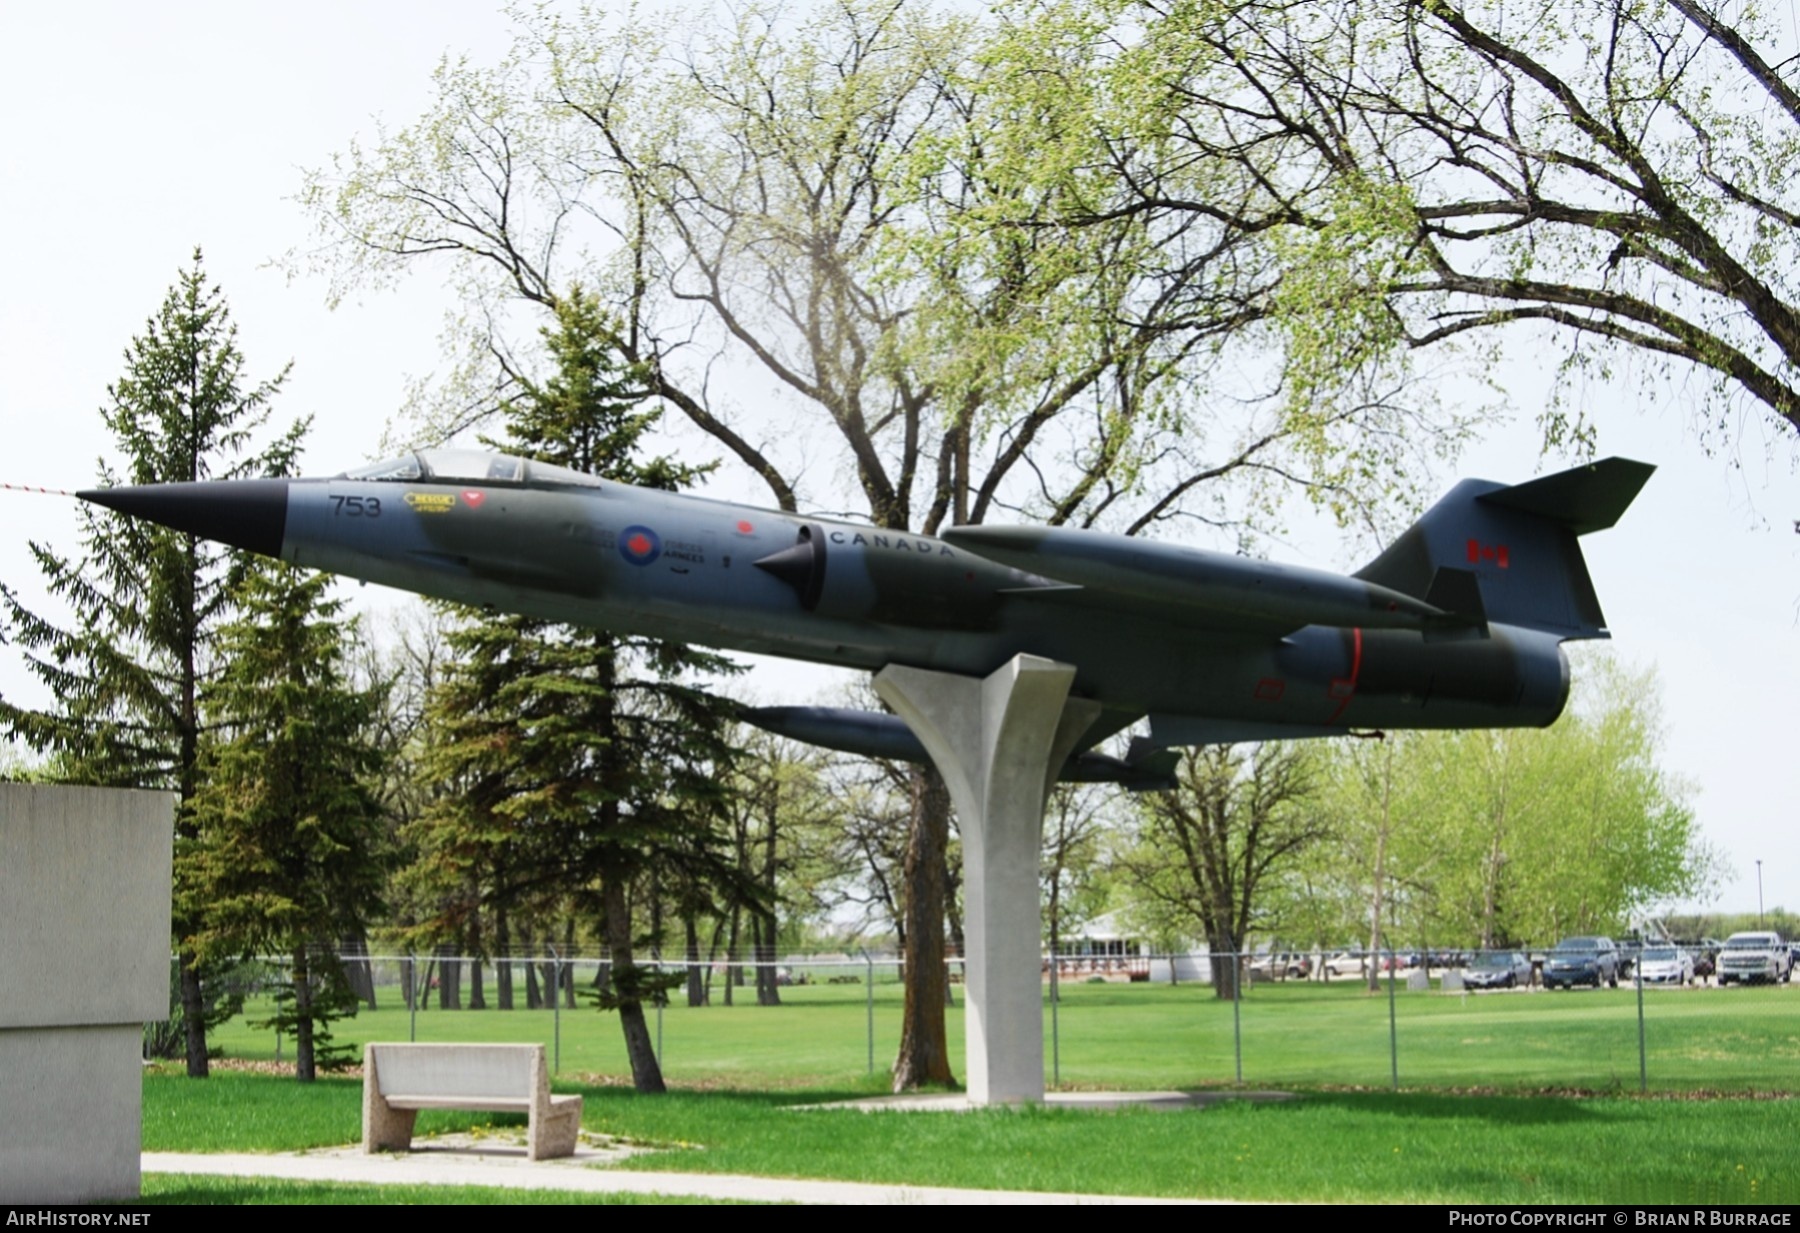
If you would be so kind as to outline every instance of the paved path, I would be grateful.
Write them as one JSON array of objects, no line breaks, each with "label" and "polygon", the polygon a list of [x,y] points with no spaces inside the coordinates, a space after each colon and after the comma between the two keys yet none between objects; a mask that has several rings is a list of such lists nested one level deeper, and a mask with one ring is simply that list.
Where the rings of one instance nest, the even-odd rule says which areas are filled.
[{"label": "paved path", "polygon": [[892,1205],[981,1205],[985,1204],[1096,1205],[1176,1203],[1184,1201],[1092,1195],[940,1188],[710,1174],[627,1172],[594,1167],[612,1156],[585,1148],[570,1160],[529,1162],[522,1148],[430,1148],[405,1154],[362,1155],[359,1150],[335,1150],[298,1154],[207,1154],[143,1153],[144,1173],[181,1173],[388,1184],[450,1184],[585,1192],[683,1195],[707,1198],[819,1204]]}]

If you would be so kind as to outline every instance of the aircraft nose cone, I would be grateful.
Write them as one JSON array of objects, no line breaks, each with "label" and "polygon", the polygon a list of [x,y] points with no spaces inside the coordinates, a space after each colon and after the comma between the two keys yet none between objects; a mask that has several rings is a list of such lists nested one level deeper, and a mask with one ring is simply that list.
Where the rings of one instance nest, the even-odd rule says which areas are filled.
[{"label": "aircraft nose cone", "polygon": [[249,480],[126,486],[81,491],[77,495],[82,499],[137,518],[267,556],[279,558],[285,533],[289,479],[259,479]]}]

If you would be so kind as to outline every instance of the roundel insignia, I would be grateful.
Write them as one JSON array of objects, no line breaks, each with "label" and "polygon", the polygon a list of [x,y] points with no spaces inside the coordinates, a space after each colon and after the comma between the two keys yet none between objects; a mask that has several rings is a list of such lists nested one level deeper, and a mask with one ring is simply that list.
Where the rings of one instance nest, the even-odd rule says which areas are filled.
[{"label": "roundel insignia", "polygon": [[654,530],[642,525],[632,525],[623,529],[617,540],[619,551],[625,560],[635,565],[649,565],[659,558],[661,550],[660,538]]}]

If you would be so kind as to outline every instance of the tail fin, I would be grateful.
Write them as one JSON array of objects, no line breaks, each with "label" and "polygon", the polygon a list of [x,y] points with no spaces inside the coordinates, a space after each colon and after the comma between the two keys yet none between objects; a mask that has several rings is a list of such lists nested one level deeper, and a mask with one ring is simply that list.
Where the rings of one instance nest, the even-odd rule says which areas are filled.
[{"label": "tail fin", "polygon": [[1356,577],[1424,600],[1480,624],[1490,621],[1554,633],[1571,640],[1610,637],[1577,537],[1613,526],[1639,493],[1655,467],[1626,459],[1613,458],[1509,487],[1482,480],[1463,480]]}]

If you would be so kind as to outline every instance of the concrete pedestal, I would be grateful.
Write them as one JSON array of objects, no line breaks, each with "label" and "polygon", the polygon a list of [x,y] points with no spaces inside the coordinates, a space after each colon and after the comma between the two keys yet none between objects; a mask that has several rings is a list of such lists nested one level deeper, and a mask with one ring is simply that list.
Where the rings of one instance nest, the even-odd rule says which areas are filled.
[{"label": "concrete pedestal", "polygon": [[174,797],[171,793],[0,783],[0,1203],[62,1203],[133,1199],[140,1194],[142,1026],[168,1016],[170,901]]},{"label": "concrete pedestal", "polygon": [[920,739],[945,780],[957,812],[963,843],[967,1096],[974,1103],[1042,1101],[1044,1086],[1039,866],[1043,811],[1049,788],[1076,743],[1101,711],[1097,703],[1067,698],[1076,670],[1069,665],[1021,654],[984,680],[891,665],[874,678],[877,692]]}]

